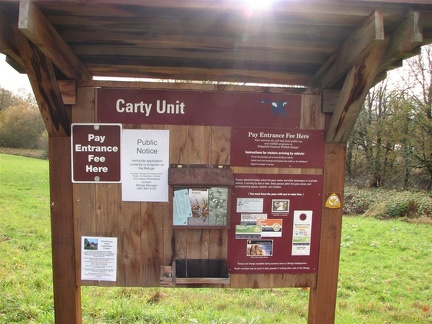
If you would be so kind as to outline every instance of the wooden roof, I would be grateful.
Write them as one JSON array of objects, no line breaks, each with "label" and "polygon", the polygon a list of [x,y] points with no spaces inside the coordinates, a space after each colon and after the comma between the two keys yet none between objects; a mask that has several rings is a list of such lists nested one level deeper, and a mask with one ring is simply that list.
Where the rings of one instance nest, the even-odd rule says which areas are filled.
[{"label": "wooden roof", "polygon": [[6,54],[8,62],[18,70],[27,73],[47,129],[50,136],[69,136],[71,120],[67,101],[62,86],[67,82],[73,94],[78,86],[100,86],[93,78],[98,76],[207,81],[223,82],[295,85],[305,87],[307,91],[320,91],[323,99],[322,110],[332,115],[326,127],[326,143],[346,143],[368,91],[373,84],[384,78],[388,69],[399,66],[404,58],[417,54],[421,45],[432,42],[432,0],[274,0],[266,7],[250,7],[253,0],[5,0],[0,0],[0,52]]},{"label": "wooden roof", "polygon": [[346,74],[374,44],[388,40],[386,53],[380,62],[378,70],[382,72],[399,65],[402,59],[417,53],[419,45],[432,42],[432,0],[296,0],[274,1],[267,7],[252,8],[246,0],[85,0],[40,0],[28,1],[0,0],[0,52],[6,54],[10,63],[18,70],[25,71],[22,55],[11,37],[10,30],[17,27],[54,65],[58,78],[79,80],[102,76],[240,82],[245,83],[287,84],[323,88],[339,88],[341,80]]}]

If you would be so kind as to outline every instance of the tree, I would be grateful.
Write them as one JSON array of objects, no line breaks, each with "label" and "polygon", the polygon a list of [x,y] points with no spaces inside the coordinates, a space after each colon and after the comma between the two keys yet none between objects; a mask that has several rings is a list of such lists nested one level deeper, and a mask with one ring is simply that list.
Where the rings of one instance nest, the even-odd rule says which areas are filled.
[{"label": "tree", "polygon": [[[367,182],[368,187],[380,187],[384,186],[387,180],[388,174],[392,173],[395,163],[395,139],[391,136],[391,124],[393,116],[392,102],[394,94],[387,89],[387,83],[383,82],[370,90],[367,96],[351,137],[348,144],[348,162],[352,165],[347,165],[347,170],[351,171],[350,177],[352,178],[358,175],[353,173],[353,162],[359,163],[358,159],[362,156],[364,165],[361,173],[366,174],[367,179],[362,179],[362,182]],[[355,160],[351,157],[355,154],[357,158]]]},{"label": "tree", "polygon": [[406,189],[412,185],[425,184],[422,186],[431,189],[432,180],[432,46],[427,46],[422,48],[422,54],[406,61],[405,68],[401,69],[395,73],[391,72],[388,78],[370,90],[348,143],[347,150],[347,175],[349,179],[373,187],[391,186]]},{"label": "tree", "polygon": [[0,146],[16,148],[22,148],[33,149],[38,148],[39,140],[45,130],[45,126],[38,110],[30,107],[23,103],[12,107],[10,107],[0,112]]},{"label": "tree", "polygon": [[7,90],[0,87],[0,111],[2,111],[11,106],[12,106],[15,100],[15,98],[13,95],[13,93]]},{"label": "tree", "polygon": [[412,133],[412,149],[414,158],[417,163],[415,166],[426,171],[427,175],[427,180],[425,186],[428,190],[432,188],[432,46],[423,46],[421,54],[407,61],[407,73],[402,76],[402,83],[403,89],[400,89],[404,95],[404,100],[410,103],[413,112],[412,119],[415,126]]}]

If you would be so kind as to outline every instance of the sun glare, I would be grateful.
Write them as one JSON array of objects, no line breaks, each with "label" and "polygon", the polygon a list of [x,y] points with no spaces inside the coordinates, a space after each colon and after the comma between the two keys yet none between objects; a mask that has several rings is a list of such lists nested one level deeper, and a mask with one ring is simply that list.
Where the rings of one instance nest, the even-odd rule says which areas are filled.
[{"label": "sun glare", "polygon": [[249,18],[260,12],[266,11],[271,8],[271,6],[273,2],[273,0],[242,0],[245,6],[244,15]]},{"label": "sun glare", "polygon": [[268,8],[271,6],[272,0],[243,0],[248,7],[253,10],[260,9]]}]

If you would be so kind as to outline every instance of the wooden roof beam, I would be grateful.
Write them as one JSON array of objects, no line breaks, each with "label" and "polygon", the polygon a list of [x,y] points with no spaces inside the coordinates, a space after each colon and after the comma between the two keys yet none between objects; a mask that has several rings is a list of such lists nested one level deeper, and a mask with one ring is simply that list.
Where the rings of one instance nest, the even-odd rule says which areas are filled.
[{"label": "wooden roof beam", "polygon": [[82,78],[87,79],[91,79],[91,75],[76,55],[41,12],[31,0],[20,0],[18,28],[26,35],[26,37],[30,40],[49,58],[66,77],[70,79],[77,80]]},{"label": "wooden roof beam", "polygon": [[420,18],[420,12],[411,12],[408,16],[398,27],[392,34],[386,51],[378,69],[378,73],[384,72],[390,66],[404,58],[407,58],[412,55],[411,53],[423,43],[423,36],[421,31]]},{"label": "wooden roof beam", "polygon": [[321,68],[313,78],[309,86],[315,88],[331,88],[353,68],[362,58],[365,54],[369,52],[371,47],[375,47],[376,43],[383,42],[385,38],[383,16],[381,12],[375,10],[358,29],[354,31],[341,47]]},{"label": "wooden roof beam", "polygon": [[6,61],[14,68],[21,73],[22,73],[24,69],[23,67],[23,63],[20,57],[17,49],[11,40],[10,35],[12,34],[13,26],[14,24],[4,15],[0,11],[0,52],[6,55]]},{"label": "wooden roof beam", "polygon": [[47,130],[50,137],[66,136],[70,136],[70,117],[67,111],[67,107],[63,104],[62,96],[56,78],[53,64],[43,53],[20,32],[15,25],[11,30],[10,38],[22,61],[31,85],[43,119]]},{"label": "wooden roof beam", "polygon": [[326,143],[346,143],[350,135],[363,104],[365,98],[374,81],[377,76],[378,66],[383,56],[388,44],[388,40],[382,42],[376,43],[371,49],[349,72],[346,77],[334,112],[329,123],[326,134]]},{"label": "wooden roof beam", "polygon": [[5,58],[6,63],[7,63],[16,71],[21,74],[25,74],[26,72],[21,59],[20,60],[19,62],[10,56],[8,55],[6,55],[6,60]]}]

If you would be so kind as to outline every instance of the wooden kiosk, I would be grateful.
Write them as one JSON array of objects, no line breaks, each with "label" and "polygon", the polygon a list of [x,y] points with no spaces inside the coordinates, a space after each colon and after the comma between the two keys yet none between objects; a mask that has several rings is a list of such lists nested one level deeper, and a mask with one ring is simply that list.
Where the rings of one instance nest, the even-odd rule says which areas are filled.
[{"label": "wooden kiosk", "polygon": [[[81,285],[157,287],[310,287],[309,323],[334,323],[338,274],[346,143],[368,90],[405,58],[419,53],[420,46],[432,41],[432,3],[428,0],[296,0],[276,1],[263,8],[249,7],[246,1],[161,0],[153,1],[0,0],[0,50],[15,69],[28,75],[49,134],[53,268],[55,315],[57,323],[81,322]],[[131,81],[113,81],[112,77],[142,78]]]}]

